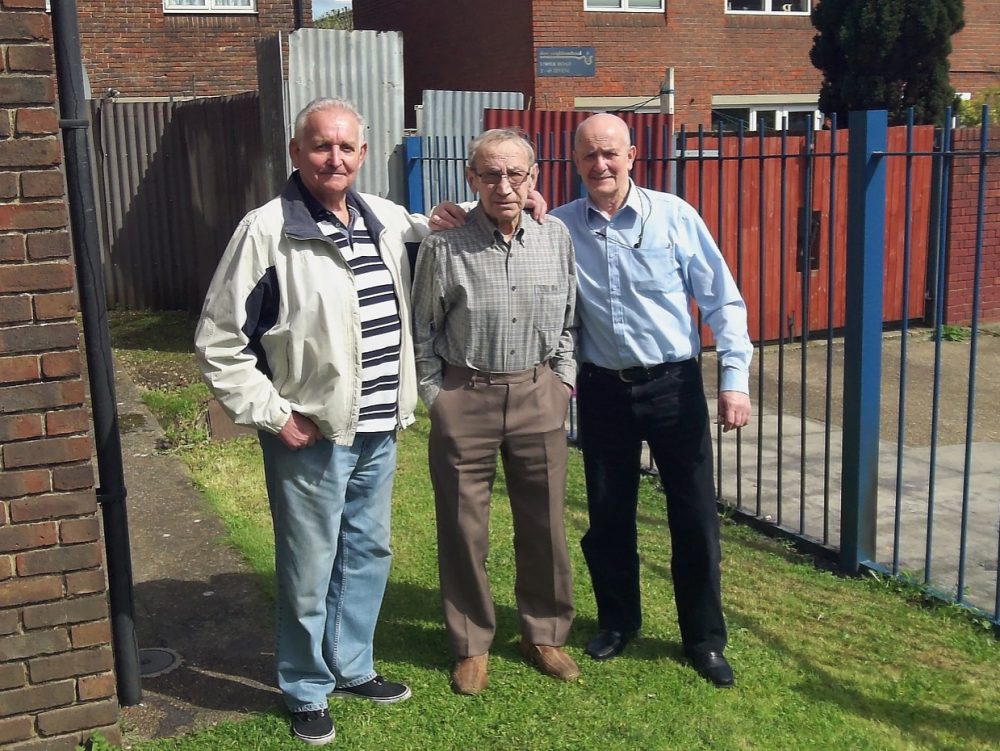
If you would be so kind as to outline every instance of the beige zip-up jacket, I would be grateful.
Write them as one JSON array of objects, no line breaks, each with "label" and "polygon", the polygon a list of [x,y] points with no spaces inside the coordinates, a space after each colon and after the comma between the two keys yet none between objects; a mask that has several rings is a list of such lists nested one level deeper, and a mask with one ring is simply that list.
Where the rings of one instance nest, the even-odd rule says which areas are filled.
[{"label": "beige zip-up jacket", "polygon": [[[203,374],[216,397],[236,423],[278,434],[294,410],[312,419],[329,441],[350,446],[357,430],[362,381],[360,311],[352,272],[332,240],[322,235],[304,201],[296,174],[292,176],[279,196],[243,217],[227,247],[209,288],[195,336],[196,351]],[[384,199],[351,191],[347,199],[361,212],[393,281],[401,322],[401,353],[397,424],[400,429],[412,423],[417,398],[410,309],[411,268],[408,253],[428,234],[427,219]]]}]

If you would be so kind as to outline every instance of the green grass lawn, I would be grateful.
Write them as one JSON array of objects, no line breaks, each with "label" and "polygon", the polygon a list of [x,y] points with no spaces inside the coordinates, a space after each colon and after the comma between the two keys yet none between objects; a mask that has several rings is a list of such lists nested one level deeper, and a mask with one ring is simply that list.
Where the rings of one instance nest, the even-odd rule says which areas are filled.
[{"label": "green grass lawn", "polygon": [[[567,525],[575,575],[577,618],[567,647],[582,669],[581,681],[568,685],[540,675],[518,656],[511,520],[501,473],[495,488],[489,568],[497,608],[498,634],[490,659],[490,687],[479,697],[458,697],[449,690],[450,659],[439,611],[432,493],[426,467],[427,415],[400,436],[393,519],[394,562],[375,643],[377,668],[388,677],[411,684],[414,698],[397,706],[379,707],[360,702],[331,702],[338,734],[335,749],[508,751],[710,749],[1000,749],[1000,646],[990,629],[951,606],[927,607],[898,586],[873,579],[845,579],[820,569],[784,545],[731,522],[723,521],[723,595],[731,635],[727,654],[738,677],[735,690],[718,690],[698,677],[682,660],[669,574],[670,545],[662,495],[651,480],[643,483],[640,504],[640,545],[643,563],[644,629],[619,659],[596,664],[582,650],[596,626],[594,601],[578,542],[587,526],[582,461],[572,450],[568,484]],[[192,321],[185,316],[114,314],[111,331],[120,360],[136,379],[168,434],[168,446],[186,461],[193,479],[224,522],[233,541],[269,588],[273,577],[272,543],[257,442],[208,443],[197,419],[209,394],[193,375],[189,350]],[[179,738],[137,743],[135,750],[253,750],[302,748],[290,738],[287,719],[277,711]]]}]

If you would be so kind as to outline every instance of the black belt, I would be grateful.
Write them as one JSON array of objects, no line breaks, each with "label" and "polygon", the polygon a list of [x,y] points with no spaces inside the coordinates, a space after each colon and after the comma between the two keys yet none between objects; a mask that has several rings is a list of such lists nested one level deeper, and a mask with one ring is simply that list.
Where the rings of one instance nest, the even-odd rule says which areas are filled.
[{"label": "black belt", "polygon": [[642,384],[657,379],[669,372],[681,368],[690,360],[675,362],[668,362],[650,366],[639,366],[618,370],[602,368],[591,363],[584,363],[581,368],[581,372],[585,374],[591,374],[618,380],[625,383],[633,383]]}]

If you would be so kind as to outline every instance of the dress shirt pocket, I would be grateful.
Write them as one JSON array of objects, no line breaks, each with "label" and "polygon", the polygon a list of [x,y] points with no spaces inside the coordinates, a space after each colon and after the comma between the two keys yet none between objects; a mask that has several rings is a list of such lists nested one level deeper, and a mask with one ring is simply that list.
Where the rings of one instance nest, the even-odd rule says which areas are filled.
[{"label": "dress shirt pocket", "polygon": [[669,243],[665,246],[650,247],[636,249],[631,253],[632,280],[634,289],[640,292],[651,293],[671,293],[683,291],[684,287],[680,264],[677,260],[673,244]]},{"label": "dress shirt pocket", "polygon": [[564,326],[567,297],[566,287],[556,284],[535,284],[534,289],[534,297],[533,304],[535,329],[540,332],[557,334],[561,332]]},{"label": "dress shirt pocket", "polygon": [[535,335],[535,341],[529,346],[533,349],[537,347],[535,355],[540,360],[550,356],[557,344],[564,327],[567,301],[567,286],[557,284],[537,284],[532,286],[534,295],[532,300],[533,320]]}]

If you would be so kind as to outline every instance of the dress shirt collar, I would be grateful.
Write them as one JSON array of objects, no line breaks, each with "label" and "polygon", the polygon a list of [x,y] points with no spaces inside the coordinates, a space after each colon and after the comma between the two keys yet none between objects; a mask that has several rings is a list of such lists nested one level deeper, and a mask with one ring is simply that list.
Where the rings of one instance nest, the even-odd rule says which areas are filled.
[{"label": "dress shirt collar", "polygon": [[629,177],[629,189],[624,201],[609,220],[606,215],[592,200],[588,195],[585,199],[585,213],[588,226],[594,230],[602,229],[609,223],[613,222],[616,216],[631,209],[638,216],[642,216],[642,198],[639,193],[641,189],[636,186],[633,180]]},{"label": "dress shirt collar", "polygon": [[[488,233],[498,241],[504,244],[508,244],[502,233],[494,222],[484,211],[481,204],[477,203],[477,205],[470,211],[469,216],[477,227]],[[523,245],[526,220],[527,215],[522,211],[521,217],[518,226],[511,239],[512,243],[515,239]]]}]

